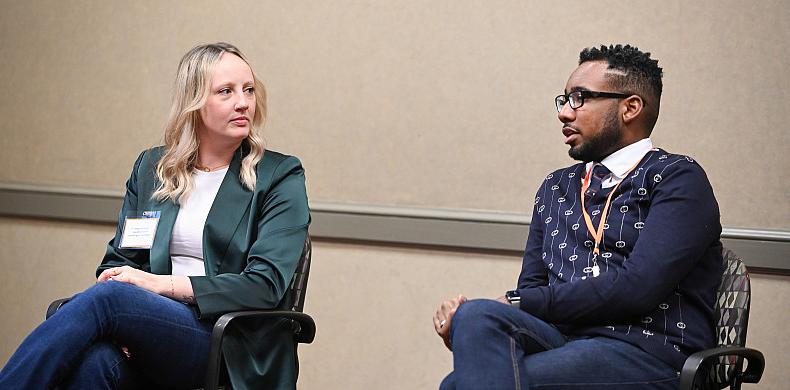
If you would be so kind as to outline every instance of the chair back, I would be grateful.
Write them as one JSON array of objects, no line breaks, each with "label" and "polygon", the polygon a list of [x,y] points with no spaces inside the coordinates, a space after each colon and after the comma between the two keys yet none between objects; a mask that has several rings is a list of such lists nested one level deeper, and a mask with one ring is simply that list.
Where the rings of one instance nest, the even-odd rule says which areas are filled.
[{"label": "chair back", "polygon": [[[744,262],[731,249],[723,248],[723,256],[724,270],[721,282],[717,292],[717,299],[715,307],[717,342],[717,346],[745,346],[750,304],[750,279]],[[724,388],[732,383],[735,370],[742,368],[743,359],[733,356],[721,356],[710,372],[709,380],[720,388]]]},{"label": "chair back", "polygon": [[311,261],[311,240],[309,234],[305,240],[303,250],[298,263],[296,270],[283,300],[278,307],[282,310],[289,310],[299,312],[303,312]]}]

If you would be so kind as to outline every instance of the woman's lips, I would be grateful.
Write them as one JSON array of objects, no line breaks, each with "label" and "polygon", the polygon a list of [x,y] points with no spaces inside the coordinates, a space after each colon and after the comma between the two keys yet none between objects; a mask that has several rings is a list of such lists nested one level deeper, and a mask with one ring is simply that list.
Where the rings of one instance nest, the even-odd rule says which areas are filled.
[{"label": "woman's lips", "polygon": [[239,117],[231,120],[232,123],[239,126],[245,126],[249,122],[247,118],[245,117]]}]

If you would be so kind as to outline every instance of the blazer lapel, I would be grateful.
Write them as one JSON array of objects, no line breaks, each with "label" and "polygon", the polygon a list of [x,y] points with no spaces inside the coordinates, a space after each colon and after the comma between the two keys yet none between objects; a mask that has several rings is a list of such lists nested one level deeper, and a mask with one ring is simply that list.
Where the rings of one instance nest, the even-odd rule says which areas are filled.
[{"label": "blazer lapel", "polygon": [[217,275],[230,243],[239,224],[249,209],[249,204],[254,193],[244,188],[239,179],[242,152],[241,148],[235,154],[208,214],[203,233],[203,249],[205,270],[208,277]]},{"label": "blazer lapel", "polygon": [[161,202],[157,202],[153,204],[152,210],[158,210],[161,212],[156,234],[153,244],[150,250],[150,265],[152,273],[164,275],[171,274],[172,270],[169,248],[173,226],[180,208],[173,202],[169,200]]}]

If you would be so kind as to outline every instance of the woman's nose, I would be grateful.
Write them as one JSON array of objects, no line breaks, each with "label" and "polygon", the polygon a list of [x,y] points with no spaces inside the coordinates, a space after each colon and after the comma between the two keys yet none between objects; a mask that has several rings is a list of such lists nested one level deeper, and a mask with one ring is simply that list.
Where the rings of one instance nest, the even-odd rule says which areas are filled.
[{"label": "woman's nose", "polygon": [[249,106],[248,98],[242,94],[237,95],[239,96],[237,103],[236,101],[235,110],[238,111],[242,111],[246,110]]}]

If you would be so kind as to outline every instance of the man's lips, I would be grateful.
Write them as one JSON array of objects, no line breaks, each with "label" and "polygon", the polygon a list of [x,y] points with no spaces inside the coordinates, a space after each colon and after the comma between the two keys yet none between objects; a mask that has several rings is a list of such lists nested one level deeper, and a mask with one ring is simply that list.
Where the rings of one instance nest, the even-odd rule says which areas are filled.
[{"label": "man's lips", "polygon": [[562,128],[562,132],[565,137],[565,144],[570,144],[576,140],[579,136],[579,131],[569,126],[565,126]]}]

